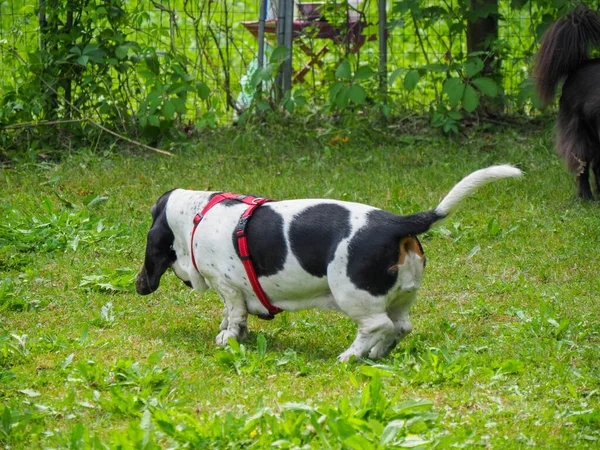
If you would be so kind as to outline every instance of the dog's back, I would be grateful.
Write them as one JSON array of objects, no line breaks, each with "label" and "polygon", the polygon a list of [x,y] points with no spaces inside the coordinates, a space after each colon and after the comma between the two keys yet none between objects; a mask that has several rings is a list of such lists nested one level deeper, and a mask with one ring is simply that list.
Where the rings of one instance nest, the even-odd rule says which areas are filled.
[{"label": "dog's back", "polygon": [[554,98],[559,83],[577,72],[589,59],[589,54],[590,47],[600,46],[600,15],[595,11],[584,5],[580,5],[573,11],[557,20],[548,30],[542,40],[540,48],[536,56],[536,61],[534,73],[538,95],[543,104],[549,104]]},{"label": "dog's back", "polygon": [[586,120],[598,120],[600,113],[600,58],[585,61],[577,70],[568,76],[563,87],[560,105],[561,110],[578,113]]}]

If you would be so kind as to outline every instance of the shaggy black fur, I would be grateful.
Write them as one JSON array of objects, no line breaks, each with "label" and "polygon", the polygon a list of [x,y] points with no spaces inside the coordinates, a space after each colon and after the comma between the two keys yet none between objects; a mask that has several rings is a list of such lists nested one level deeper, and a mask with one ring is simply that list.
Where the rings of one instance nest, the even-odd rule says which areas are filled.
[{"label": "shaggy black fur", "polygon": [[544,37],[536,58],[535,76],[538,94],[543,103],[548,104],[553,100],[559,83],[566,78],[559,105],[559,115],[556,126],[557,130],[556,147],[559,154],[563,157],[568,168],[576,177],[579,197],[586,200],[593,199],[589,180],[590,168],[594,171],[596,183],[596,191],[600,196],[600,59],[589,59],[589,51],[591,47],[600,46],[600,14],[584,5],[580,5],[575,10],[561,18],[549,28]]}]

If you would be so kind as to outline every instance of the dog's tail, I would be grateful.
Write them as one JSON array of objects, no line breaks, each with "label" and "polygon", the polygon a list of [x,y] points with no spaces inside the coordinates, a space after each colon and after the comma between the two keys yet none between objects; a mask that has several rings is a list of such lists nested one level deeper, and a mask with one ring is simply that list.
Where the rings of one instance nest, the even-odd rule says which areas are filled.
[{"label": "dog's tail", "polygon": [[522,175],[521,170],[509,165],[500,165],[478,170],[465,177],[458,183],[452,189],[435,209],[434,211],[441,219],[446,217],[454,211],[458,205],[463,199],[471,194],[479,187],[499,179],[511,177],[518,177]]},{"label": "dog's tail", "polygon": [[471,194],[478,188],[493,181],[504,178],[521,176],[522,172],[518,168],[508,165],[498,165],[475,171],[464,178],[457,184],[449,192],[435,209],[407,216],[400,216],[396,219],[404,235],[416,236],[427,231],[435,224],[441,221],[450,215],[458,206],[461,201]]},{"label": "dog's tail", "polygon": [[559,19],[548,29],[542,41],[541,46],[537,54],[534,73],[538,95],[543,104],[548,104],[553,100],[558,84],[588,59],[588,50],[590,45],[600,45],[600,15],[595,11],[584,5],[580,5],[575,10]]}]

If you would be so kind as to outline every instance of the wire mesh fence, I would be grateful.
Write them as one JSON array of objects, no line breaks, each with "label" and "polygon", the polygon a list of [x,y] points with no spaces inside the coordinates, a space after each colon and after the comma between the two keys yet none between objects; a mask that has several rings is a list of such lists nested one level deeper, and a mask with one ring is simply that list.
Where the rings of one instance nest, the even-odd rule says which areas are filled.
[{"label": "wire mesh fence", "polygon": [[[148,52],[156,55],[160,71],[166,63],[164,57],[170,55],[178,60],[181,79],[203,84],[203,91],[192,90],[185,98],[185,106],[176,110],[185,112],[185,119],[195,123],[212,110],[218,120],[226,121],[243,109],[253,88],[249,80],[256,68],[259,0],[119,0],[62,2],[58,0],[5,0],[0,3],[0,95],[17,90],[28,72],[18,69],[19,63],[12,50],[34,61],[48,34],[60,35],[66,56],[53,64],[85,65],[82,52],[89,50],[92,64],[94,42],[117,49],[112,66],[106,72],[87,66],[84,73],[70,71],[84,83],[87,76],[102,76],[104,85],[131,84],[122,97],[134,97],[124,101],[134,116],[156,85],[144,71],[152,67],[147,58]],[[421,70],[418,84],[409,88],[403,80],[409,70],[428,68],[466,58],[467,49],[463,18],[459,17],[460,2],[453,0],[430,3],[421,17],[407,13],[408,1],[388,2],[388,41],[389,103],[418,112],[426,111],[436,97],[441,97],[445,71]],[[335,81],[335,70],[342,59],[349,59],[354,68],[364,64],[376,68],[379,60],[377,0],[356,1],[321,4],[318,12],[297,3],[293,55],[294,89],[300,89],[307,98],[327,104],[329,89]],[[522,109],[532,95],[527,82],[538,35],[553,18],[546,3],[503,1],[498,2],[499,28],[496,49],[500,59],[501,81],[509,111]],[[120,25],[125,41],[109,43],[111,27],[116,28],[111,18],[111,8],[122,11],[123,20]],[[91,92],[82,83],[70,96],[82,106],[86,106]],[[267,20],[266,35],[267,54],[275,48],[274,21]],[[83,23],[84,17],[105,24],[92,32]],[[134,74],[126,77],[118,65],[126,62],[135,68]],[[52,29],[44,29],[44,21],[57,7]],[[370,92],[376,92],[376,79],[366,81]],[[54,74],[51,82],[60,87],[59,75]],[[136,42],[138,47],[127,48],[127,42]],[[272,6],[267,19],[274,18]],[[98,90],[97,96],[108,96]],[[73,33],[78,26],[80,34]]]}]

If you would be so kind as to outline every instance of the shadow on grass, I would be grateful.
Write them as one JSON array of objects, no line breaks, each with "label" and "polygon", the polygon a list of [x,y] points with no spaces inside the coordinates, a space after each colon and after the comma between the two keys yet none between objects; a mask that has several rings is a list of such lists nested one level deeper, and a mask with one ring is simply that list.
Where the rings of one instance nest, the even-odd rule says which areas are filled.
[{"label": "shadow on grass", "polygon": [[[300,357],[308,361],[315,360],[335,360],[339,354],[345,350],[344,343],[341,339],[339,343],[329,341],[325,333],[321,335],[316,333],[308,335],[302,335],[298,336],[297,330],[291,329],[290,333],[284,332],[280,332],[275,335],[267,333],[263,333],[267,341],[267,351],[271,351],[282,355],[287,351],[293,351]],[[244,345],[253,351],[257,351],[257,337],[259,333],[254,331],[250,331]]]},{"label": "shadow on grass", "polygon": [[180,347],[192,353],[210,353],[212,347],[216,347],[215,338],[219,328],[202,328],[194,327],[190,324],[181,326],[170,327],[163,331],[156,330],[154,334],[168,344]]},{"label": "shadow on grass", "polygon": [[[325,332],[321,335],[314,333],[299,336],[295,334],[296,330],[289,330],[292,332],[263,333],[267,341],[267,351],[282,354],[288,351],[293,351],[300,357],[307,360],[335,360],[339,353],[343,352],[349,343],[344,339],[332,343]],[[164,331],[156,330],[153,334],[170,345],[178,346],[192,353],[209,354],[215,354],[220,348],[214,343],[219,330],[216,323],[214,327],[204,328],[196,328],[190,325],[171,327]],[[262,332],[256,331],[249,331],[246,339],[242,342],[248,351],[257,353],[257,336]]]}]

